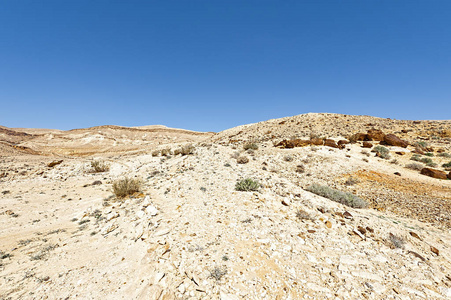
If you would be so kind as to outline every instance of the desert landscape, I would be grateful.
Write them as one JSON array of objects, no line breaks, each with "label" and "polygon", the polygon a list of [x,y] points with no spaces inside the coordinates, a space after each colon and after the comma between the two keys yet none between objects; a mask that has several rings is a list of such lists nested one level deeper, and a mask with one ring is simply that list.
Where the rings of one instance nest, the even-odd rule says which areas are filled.
[{"label": "desert landscape", "polygon": [[341,114],[309,113],[235,127],[221,132],[198,132],[156,125],[139,127],[102,126],[64,131],[60,130],[0,127],[0,299],[380,299],[451,299],[451,120],[433,121],[413,121]]}]

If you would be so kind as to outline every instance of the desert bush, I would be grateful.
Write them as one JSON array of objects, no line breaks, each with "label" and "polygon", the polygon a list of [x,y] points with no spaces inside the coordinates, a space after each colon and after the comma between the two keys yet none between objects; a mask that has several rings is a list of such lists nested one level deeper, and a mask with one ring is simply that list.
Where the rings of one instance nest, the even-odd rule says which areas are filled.
[{"label": "desert bush", "polygon": [[410,160],[417,161],[421,161],[421,156],[418,154],[414,154],[410,159]]},{"label": "desert bush", "polygon": [[399,161],[396,159],[394,159],[390,161],[390,163],[395,164],[399,164]]},{"label": "desert bush", "polygon": [[284,161],[289,162],[293,161],[293,157],[291,155],[287,155],[285,156],[284,157]]},{"label": "desert bush", "polygon": [[113,192],[116,196],[118,198],[123,198],[125,197],[133,194],[140,191],[142,183],[139,179],[129,178],[130,177],[126,177],[124,178],[113,182]]},{"label": "desert bush", "polygon": [[336,202],[352,207],[357,208],[364,208],[368,206],[368,203],[364,200],[355,195],[337,190],[334,189],[327,186],[323,186],[318,184],[313,184],[306,189],[313,193],[329,199]]},{"label": "desert bush", "polygon": [[249,162],[249,159],[247,157],[243,156],[239,156],[237,159],[237,163],[240,164],[245,164]]},{"label": "desert bush", "polygon": [[110,167],[108,164],[100,160],[95,160],[91,162],[91,168],[89,171],[92,173],[99,173],[109,171]]},{"label": "desert bush", "polygon": [[427,142],[423,141],[418,141],[413,144],[414,147],[425,148],[428,146]]},{"label": "desert bush", "polygon": [[442,153],[437,154],[437,156],[441,157],[450,158],[451,158],[451,154],[444,152]]},{"label": "desert bush", "polygon": [[246,150],[258,150],[258,145],[255,143],[246,143],[245,145],[244,143],[243,149]]},{"label": "desert bush", "polygon": [[298,218],[300,220],[314,220],[312,216],[304,210],[302,209],[298,209],[296,213],[296,218]]},{"label": "desert bush", "polygon": [[429,152],[428,152],[423,155],[427,156],[432,157],[435,155],[433,153]]},{"label": "desert bush", "polygon": [[428,162],[430,163],[426,163],[426,166],[434,168],[438,166],[438,164],[433,162]]},{"label": "desert bush", "polygon": [[372,151],[373,152],[375,152],[380,157],[384,159],[389,159],[390,157],[389,152],[391,151],[385,147],[379,145],[375,147],[374,147]]},{"label": "desert bush", "polygon": [[450,162],[442,164],[442,167],[447,168],[451,168],[451,160]]},{"label": "desert bush", "polygon": [[305,168],[304,165],[297,165],[296,168],[296,172],[299,173],[303,173],[305,172]]},{"label": "desert bush", "polygon": [[389,241],[397,248],[404,248],[404,246],[405,242],[403,238],[395,235],[391,233],[389,235]]},{"label": "desert bush", "polygon": [[423,157],[425,158],[421,158],[420,162],[422,162],[426,164],[431,164],[433,163],[432,159],[428,157]]},{"label": "desert bush", "polygon": [[227,270],[224,266],[223,268],[216,267],[210,271],[210,276],[208,277],[215,279],[216,281],[220,281],[224,275],[225,276],[227,274]]},{"label": "desert bush", "polygon": [[405,165],[406,168],[419,171],[423,169],[424,167],[423,165],[416,163],[412,163]]},{"label": "desert bush", "polygon": [[257,191],[260,189],[261,185],[259,182],[254,180],[250,178],[246,178],[248,179],[241,180],[237,182],[235,186],[235,190],[240,191]]},{"label": "desert bush", "polygon": [[185,155],[189,155],[194,154],[195,147],[191,144],[187,144],[189,145],[185,145],[179,150],[181,150],[180,152],[183,156]]},{"label": "desert bush", "polygon": [[350,186],[354,185],[360,182],[359,181],[359,180],[351,176],[352,177],[350,177],[345,181],[345,185]]}]

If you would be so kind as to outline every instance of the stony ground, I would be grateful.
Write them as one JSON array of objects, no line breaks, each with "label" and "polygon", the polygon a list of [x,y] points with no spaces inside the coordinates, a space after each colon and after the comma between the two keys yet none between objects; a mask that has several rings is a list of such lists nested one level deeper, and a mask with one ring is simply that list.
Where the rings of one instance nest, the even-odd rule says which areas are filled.
[{"label": "stony ground", "polygon": [[[390,147],[392,159],[388,160],[362,153],[361,143],[349,145],[341,150],[324,146],[287,149],[274,148],[271,140],[257,142],[259,149],[244,151],[242,142],[230,142],[222,132],[210,141],[196,143],[193,155],[154,156],[153,149],[136,153],[95,157],[60,157],[61,163],[49,168],[55,157],[24,154],[0,157],[0,184],[0,299],[261,299],[449,299],[451,295],[451,237],[449,233],[450,221],[451,181],[431,178],[404,167],[410,160],[412,147],[405,149],[403,155],[394,154],[401,149]],[[352,208],[308,192],[308,188],[313,182],[356,194],[370,203],[369,207],[361,209]],[[111,184],[125,176],[140,179],[143,184],[141,191],[124,199],[114,198]],[[236,191],[236,182],[250,177],[262,185],[258,191]],[[110,165],[109,171],[97,173],[89,172],[92,159],[100,159]],[[249,163],[238,164],[239,157],[248,157]],[[177,149],[177,145],[169,144],[159,148]],[[433,157],[437,163],[446,162],[445,158]]]}]

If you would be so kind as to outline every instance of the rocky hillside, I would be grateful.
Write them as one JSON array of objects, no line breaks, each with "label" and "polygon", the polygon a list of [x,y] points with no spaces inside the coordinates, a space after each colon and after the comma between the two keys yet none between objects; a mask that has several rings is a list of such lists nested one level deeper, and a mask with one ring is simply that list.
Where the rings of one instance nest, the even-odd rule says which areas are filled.
[{"label": "rocky hillside", "polygon": [[[446,178],[450,170],[446,166],[451,160],[450,142],[446,134],[450,123],[446,121],[397,121],[374,118],[325,114],[309,114],[232,128],[198,142],[179,142],[150,146],[146,150],[57,158],[37,155],[5,156],[0,160],[0,299],[69,299],[92,298],[125,299],[446,299],[451,298],[451,181]],[[126,179],[140,184],[139,188],[130,190],[130,195],[120,199],[113,191]],[[389,145],[391,134],[408,143],[405,147]],[[445,173],[445,179],[423,172],[426,168]],[[304,125],[290,120],[303,120],[314,127],[302,129]],[[107,166],[96,172],[94,160]],[[347,127],[339,122],[342,117],[351,120]],[[418,164],[416,168],[406,167],[413,163]]]}]

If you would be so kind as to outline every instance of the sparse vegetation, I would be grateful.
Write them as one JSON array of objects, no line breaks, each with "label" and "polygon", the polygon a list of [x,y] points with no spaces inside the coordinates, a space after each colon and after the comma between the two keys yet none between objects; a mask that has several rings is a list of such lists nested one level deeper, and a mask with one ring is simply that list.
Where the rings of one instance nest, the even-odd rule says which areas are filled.
[{"label": "sparse vegetation", "polygon": [[394,246],[397,248],[404,248],[405,241],[404,240],[402,237],[394,235],[395,234],[390,233],[389,236],[389,240],[392,244]]},{"label": "sparse vegetation", "polygon": [[261,188],[261,184],[257,181],[254,180],[250,178],[248,178],[237,182],[235,186],[235,190],[240,191],[257,191]]},{"label": "sparse vegetation", "polygon": [[284,161],[289,162],[293,161],[294,160],[292,156],[291,155],[288,155],[284,156]]},{"label": "sparse vegetation", "polygon": [[239,156],[237,159],[237,163],[240,164],[245,164],[249,162],[249,159],[247,157],[243,156]]},{"label": "sparse vegetation", "polygon": [[88,171],[92,173],[97,173],[106,172],[110,170],[110,166],[106,163],[100,160],[95,160],[91,162],[91,169]]},{"label": "sparse vegetation", "polygon": [[296,168],[296,172],[299,173],[303,173],[305,172],[305,168],[304,165],[297,165]]},{"label": "sparse vegetation", "polygon": [[359,180],[351,176],[352,177],[350,177],[345,181],[345,185],[350,186],[354,185],[360,182],[359,181]]},{"label": "sparse vegetation", "polygon": [[444,152],[442,153],[437,154],[438,157],[451,158],[451,154]]},{"label": "sparse vegetation", "polygon": [[442,167],[445,168],[451,168],[451,160],[450,162],[442,164]]},{"label": "sparse vegetation", "polygon": [[244,143],[243,149],[246,150],[258,150],[258,145],[255,143],[246,143],[245,145]]},{"label": "sparse vegetation", "polygon": [[137,179],[125,177],[125,178],[118,180],[113,183],[113,193],[119,198],[123,198],[130,195],[134,194],[135,192],[139,192],[141,188],[141,181]]},{"label": "sparse vegetation", "polygon": [[41,247],[37,252],[36,252],[32,255],[30,257],[31,260],[41,260],[45,259],[50,251],[58,247],[58,245],[55,245],[51,244],[49,245]]},{"label": "sparse vegetation", "polygon": [[210,271],[210,278],[214,278],[216,281],[220,281],[224,275],[225,276],[227,274],[227,270],[224,266],[223,268],[216,267]]},{"label": "sparse vegetation", "polygon": [[368,206],[368,203],[364,200],[350,193],[344,192],[325,186],[317,184],[313,184],[306,189],[313,193],[339,203],[355,208],[364,208]]},{"label": "sparse vegetation", "polygon": [[373,148],[372,152],[375,152],[377,156],[378,156],[384,159],[389,159],[390,157],[389,153],[390,151],[386,147],[378,145]]},{"label": "sparse vegetation", "polygon": [[419,171],[424,168],[424,166],[420,164],[416,163],[410,163],[405,166],[405,167],[409,169]]},{"label": "sparse vegetation", "polygon": [[430,167],[434,168],[438,166],[438,164],[433,162],[430,162],[425,164],[429,167]]},{"label": "sparse vegetation", "polygon": [[194,154],[195,147],[191,144],[187,144],[189,145],[185,145],[181,147],[180,152],[182,155],[182,156]]},{"label": "sparse vegetation", "polygon": [[312,216],[304,210],[302,209],[298,209],[296,213],[296,218],[300,220],[313,220]]},{"label": "sparse vegetation", "polygon": [[427,157],[421,157],[421,156],[417,154],[413,154],[415,155],[412,155],[411,160],[424,163],[428,165],[433,164],[433,160],[431,158]]},{"label": "sparse vegetation", "polygon": [[424,154],[425,156],[434,157],[434,154],[430,152],[428,152]]},{"label": "sparse vegetation", "polygon": [[418,141],[413,144],[414,147],[425,148],[428,146],[427,142],[423,141]]}]

